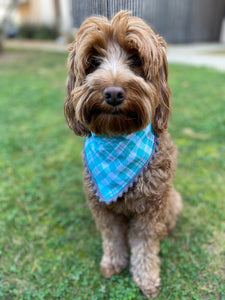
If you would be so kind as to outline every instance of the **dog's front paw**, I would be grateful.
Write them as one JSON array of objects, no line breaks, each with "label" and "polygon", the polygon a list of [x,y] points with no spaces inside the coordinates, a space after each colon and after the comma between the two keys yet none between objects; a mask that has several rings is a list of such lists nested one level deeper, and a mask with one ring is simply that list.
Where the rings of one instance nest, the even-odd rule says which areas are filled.
[{"label": "dog's front paw", "polygon": [[109,278],[116,273],[115,269],[112,263],[108,262],[108,263],[105,262],[101,262],[100,264],[100,268],[102,273],[105,278]]},{"label": "dog's front paw", "polygon": [[133,277],[133,280],[138,286],[146,297],[150,298],[154,298],[157,296],[159,285],[160,287],[160,278],[152,279],[143,278],[137,277]]},{"label": "dog's front paw", "polygon": [[117,273],[119,273],[127,266],[128,262],[129,261],[125,258],[122,260],[116,262],[109,258],[110,257],[103,256],[102,260],[100,264],[100,268],[102,273],[105,278],[109,278],[113,275]]}]

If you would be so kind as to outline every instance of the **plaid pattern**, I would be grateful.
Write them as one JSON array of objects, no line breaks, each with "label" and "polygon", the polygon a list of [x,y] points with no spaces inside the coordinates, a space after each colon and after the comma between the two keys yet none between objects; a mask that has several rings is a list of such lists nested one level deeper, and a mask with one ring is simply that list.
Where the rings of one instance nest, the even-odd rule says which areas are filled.
[{"label": "plaid pattern", "polygon": [[155,136],[151,124],[144,129],[126,136],[115,136],[108,138],[104,135],[100,136],[92,133],[91,136],[86,138],[84,149],[84,162],[90,178],[96,192],[96,194],[99,198],[99,201],[104,202],[108,204],[113,201],[116,201],[118,197],[121,197],[123,193],[127,191],[129,187],[133,185],[134,179],[138,180],[137,176],[145,165],[149,163],[152,156],[155,145]]}]

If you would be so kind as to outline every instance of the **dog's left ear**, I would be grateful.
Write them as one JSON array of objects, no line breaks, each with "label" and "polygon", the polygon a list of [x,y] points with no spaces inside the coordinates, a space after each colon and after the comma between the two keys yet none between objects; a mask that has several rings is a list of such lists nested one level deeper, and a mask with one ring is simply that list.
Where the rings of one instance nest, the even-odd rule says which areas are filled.
[{"label": "dog's left ear", "polygon": [[159,103],[155,110],[155,112],[154,117],[152,121],[152,125],[156,133],[162,133],[168,126],[168,122],[170,114],[170,100],[171,92],[168,83],[168,64],[166,55],[165,50],[167,46],[166,42],[164,42],[162,38],[158,37],[159,41],[160,48],[158,49],[158,53],[159,57],[158,62],[160,62],[158,73],[156,76],[159,86],[158,85],[159,95]]},{"label": "dog's left ear", "polygon": [[68,59],[68,67],[67,88],[67,94],[65,99],[64,108],[64,113],[66,120],[67,123],[70,129],[72,129],[76,135],[81,136],[88,135],[89,131],[76,119],[74,106],[72,100],[72,92],[75,86],[76,78],[75,73],[75,69],[74,60],[75,62],[76,49],[75,42],[74,42],[69,45],[68,49],[70,52]]}]

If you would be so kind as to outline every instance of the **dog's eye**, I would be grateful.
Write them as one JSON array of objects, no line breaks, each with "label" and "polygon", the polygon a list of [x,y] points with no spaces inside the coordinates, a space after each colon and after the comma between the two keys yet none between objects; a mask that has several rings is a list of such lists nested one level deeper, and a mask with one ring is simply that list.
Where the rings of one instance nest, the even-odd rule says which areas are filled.
[{"label": "dog's eye", "polygon": [[97,68],[101,63],[101,62],[100,58],[96,57],[91,57],[87,59],[86,63],[87,67],[92,67]]},{"label": "dog's eye", "polygon": [[90,57],[90,58],[86,60],[86,74],[92,73],[101,63],[101,62],[100,58],[96,57]]},{"label": "dog's eye", "polygon": [[92,60],[90,61],[90,65],[95,68],[97,68],[101,63],[100,59],[96,57],[92,58]]},{"label": "dog's eye", "polygon": [[136,54],[132,55],[134,56],[129,57],[129,65],[132,67],[140,67],[142,65],[142,61],[140,57]]}]

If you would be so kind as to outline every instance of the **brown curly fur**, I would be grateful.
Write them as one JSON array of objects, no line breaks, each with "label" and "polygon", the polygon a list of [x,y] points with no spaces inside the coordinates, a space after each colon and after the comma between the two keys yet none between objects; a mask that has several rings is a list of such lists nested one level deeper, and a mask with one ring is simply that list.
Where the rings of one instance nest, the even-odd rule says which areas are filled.
[{"label": "brown curly fur", "polygon": [[[176,218],[182,207],[181,197],[173,187],[172,180],[176,166],[177,151],[170,138],[167,128],[170,110],[169,106],[170,92],[167,80],[168,72],[167,60],[164,50],[166,43],[150,29],[144,21],[136,17],[130,17],[128,12],[121,11],[110,21],[104,17],[90,17],[82,24],[75,41],[69,46],[67,93],[65,104],[65,114],[68,125],[77,135],[88,135],[91,131],[97,134],[104,134],[108,136],[118,134],[128,134],[143,129],[151,122],[156,133],[160,133],[160,140],[159,151],[152,163],[131,189],[115,202],[108,205],[100,202],[96,196],[87,174],[84,174],[84,185],[87,199],[98,228],[101,232],[103,241],[103,256],[100,265],[103,276],[109,277],[127,267],[129,256],[129,247],[131,251],[130,260],[130,268],[134,280],[146,296],[151,297],[155,296],[160,283],[159,255],[159,240],[173,230],[176,222]],[[102,95],[102,91],[108,86],[122,86],[126,92],[126,99],[116,108],[107,104]],[[137,64],[132,61],[133,55],[137,55],[141,62]]]}]

